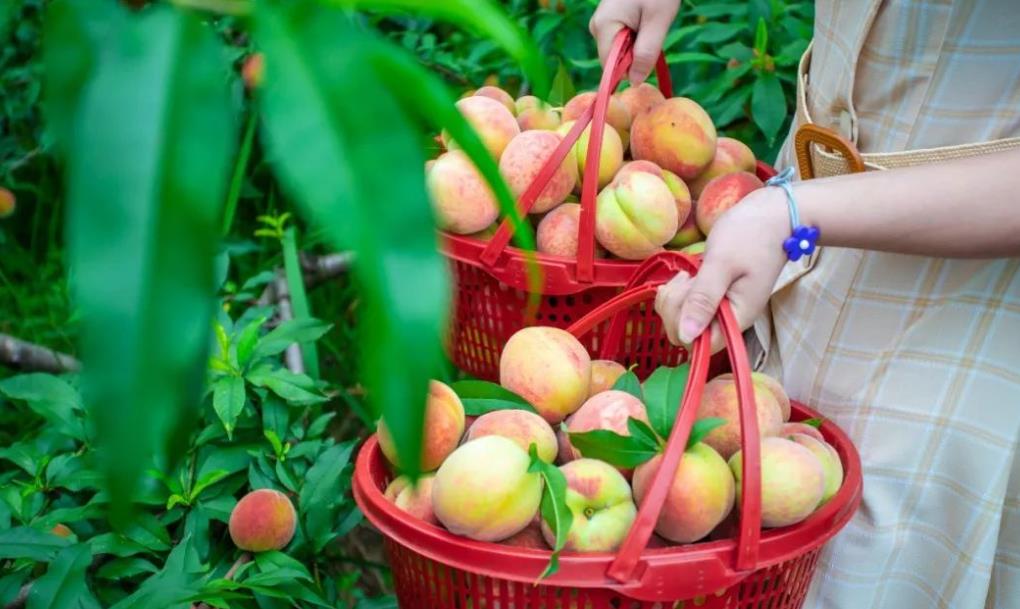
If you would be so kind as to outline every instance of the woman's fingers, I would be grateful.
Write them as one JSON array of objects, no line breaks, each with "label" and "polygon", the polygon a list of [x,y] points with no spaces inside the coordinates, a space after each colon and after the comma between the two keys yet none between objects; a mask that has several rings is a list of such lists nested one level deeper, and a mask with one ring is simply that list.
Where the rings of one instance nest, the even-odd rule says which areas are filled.
[{"label": "woman's fingers", "polygon": [[680,272],[667,283],[658,288],[655,301],[655,311],[663,319],[663,326],[667,334],[668,340],[675,345],[681,344],[678,335],[680,310],[691,283],[690,275],[685,272]]},{"label": "woman's fingers", "polygon": [[596,42],[600,60],[604,66],[615,36],[624,26],[636,30],[640,27],[641,2],[634,2],[630,0],[603,0],[596,9],[589,24],[589,29]]},{"label": "woman's fingers", "polygon": [[640,18],[640,22],[633,50],[633,61],[627,78],[633,87],[645,81],[654,67],[662,48],[664,40],[679,8],[679,2],[661,1],[655,2],[645,2]]},{"label": "woman's fingers", "polygon": [[681,308],[679,323],[679,339],[683,342],[689,344],[708,327],[714,318],[720,302],[730,288],[736,275],[735,269],[717,257],[711,255],[711,251],[707,251],[699,272],[694,278]]}]

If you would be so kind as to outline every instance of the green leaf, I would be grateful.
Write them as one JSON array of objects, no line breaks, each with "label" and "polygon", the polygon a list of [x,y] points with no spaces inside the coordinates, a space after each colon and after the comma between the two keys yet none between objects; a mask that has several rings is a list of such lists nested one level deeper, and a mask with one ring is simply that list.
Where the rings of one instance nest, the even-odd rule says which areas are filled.
[{"label": "green leaf", "polygon": [[148,551],[145,547],[140,544],[121,535],[114,533],[104,533],[88,539],[88,542],[92,549],[93,554],[98,555],[108,554],[120,557],[125,557],[130,556]]},{"label": "green leaf", "polygon": [[0,381],[0,393],[11,399],[25,401],[27,406],[52,425],[59,432],[79,440],[86,440],[86,435],[82,419],[83,407],[80,396],[77,391],[61,378],[47,374],[36,373],[14,376]]},{"label": "green leaf", "polygon": [[567,537],[573,523],[573,515],[566,502],[567,483],[563,472],[554,465],[545,462],[538,456],[537,447],[534,443],[529,446],[529,454],[531,461],[528,472],[533,473],[538,473],[544,481],[544,485],[541,503],[541,513],[543,521],[548,525],[555,535],[555,541],[549,563],[538,579],[543,579],[556,573],[559,566],[559,555],[566,543]]},{"label": "green leaf", "polygon": [[665,443],[648,424],[641,420],[630,417],[627,422],[628,431],[630,436],[641,443],[646,447],[652,450],[660,451]]},{"label": "green leaf", "polygon": [[102,41],[103,51],[84,93],[75,119],[67,170],[69,264],[74,270],[74,291],[81,320],[80,333],[84,389],[97,427],[114,520],[122,520],[144,471],[156,456],[173,466],[185,451],[191,426],[197,416],[214,302],[212,296],[219,210],[225,194],[236,120],[228,89],[222,43],[197,14],[160,4],[120,22]]},{"label": "green leaf", "polygon": [[693,426],[685,449],[688,450],[700,442],[713,430],[726,424],[726,420],[722,418],[714,417],[697,420]]},{"label": "green leaf", "polygon": [[692,38],[692,42],[707,44],[717,44],[731,39],[743,32],[747,31],[746,24],[739,22],[733,23],[713,22],[709,22],[700,27],[699,31],[695,32]]},{"label": "green leaf", "polygon": [[723,3],[699,4],[690,8],[689,13],[707,18],[726,17],[740,17],[747,14],[747,5],[742,1],[737,3]]},{"label": "green leaf", "polygon": [[813,427],[817,429],[820,428],[824,421],[822,418],[809,418],[800,422],[806,425]]},{"label": "green leaf", "polygon": [[77,606],[83,596],[90,595],[85,579],[85,573],[91,562],[92,556],[88,545],[80,544],[64,548],[51,562],[45,574],[33,583],[27,599],[26,609],[64,609]]},{"label": "green leaf", "polygon": [[190,495],[190,501],[192,502],[196,500],[204,490],[216,484],[231,474],[231,472],[226,470],[213,470],[204,474],[195,484],[191,490]]},{"label": "green leaf", "polygon": [[232,433],[236,425],[236,420],[243,410],[246,400],[245,383],[243,378],[236,376],[225,376],[218,379],[213,386],[213,407],[228,434],[228,438],[232,438]]},{"label": "green leaf", "polygon": [[614,384],[612,389],[626,392],[636,397],[643,402],[644,398],[640,381],[633,371],[628,371],[620,376]]},{"label": "green leaf", "polygon": [[156,607],[163,609],[187,609],[190,605],[189,601],[201,587],[199,580],[188,573],[186,560],[191,547],[191,538],[186,535],[170,553],[160,572],[144,581],[134,593],[113,605],[109,609],[148,609]]},{"label": "green leaf", "polygon": [[574,433],[570,431],[564,426],[564,430],[569,434],[570,442],[584,457],[601,460],[617,467],[626,468],[633,468],[649,460],[658,453],[658,446],[650,447],[641,438],[621,435],[609,430],[598,430]]},{"label": "green leaf", "polygon": [[450,386],[460,399],[468,416],[479,416],[493,411],[510,409],[523,410],[538,413],[525,399],[495,383],[478,380],[463,380],[452,383]]},{"label": "green leaf", "polygon": [[0,606],[5,607],[10,607],[14,599],[18,596],[21,591],[22,585],[31,573],[30,569],[23,569],[0,578]]},{"label": "green leaf", "polygon": [[764,17],[759,17],[756,28],[754,48],[758,53],[760,57],[764,57],[767,51],[768,37],[768,29]]},{"label": "green leaf", "polygon": [[721,57],[707,53],[695,52],[680,52],[667,54],[666,61],[670,65],[693,63],[708,63],[723,64],[727,61]]},{"label": "green leaf", "polygon": [[689,370],[689,364],[683,364],[676,367],[659,367],[646,379],[643,385],[643,391],[645,404],[651,426],[660,437],[668,438],[676,418],[683,395],[687,385]]},{"label": "green leaf", "polygon": [[135,516],[134,520],[121,532],[125,538],[137,543],[141,546],[154,552],[162,552],[170,550],[171,546],[170,536],[165,526],[152,514],[145,512],[141,512]]},{"label": "green leaf", "polygon": [[96,571],[96,577],[101,579],[118,580],[131,578],[141,574],[154,573],[158,571],[157,567],[147,560],[137,557],[128,557],[124,558],[116,558],[104,564]]},{"label": "green leaf", "polygon": [[313,318],[286,320],[259,340],[255,350],[256,356],[263,357],[280,353],[292,344],[311,342],[319,339],[331,329],[332,325]]},{"label": "green leaf", "polygon": [[254,385],[267,388],[280,397],[293,404],[299,405],[320,403],[326,401],[325,397],[311,391],[315,386],[314,381],[305,375],[293,373],[283,368],[273,370],[266,368],[259,368],[248,373],[246,380]]},{"label": "green leaf", "polygon": [[262,415],[263,431],[264,435],[271,432],[278,439],[286,437],[290,413],[287,404],[275,395],[268,393],[262,401]]},{"label": "green leaf", "polygon": [[[285,273],[293,311],[294,321],[318,321],[312,320],[304,283],[303,271],[299,261],[296,231],[292,226],[285,230],[282,242]],[[317,349],[311,338],[299,341],[305,369],[311,378],[319,379],[319,367]]]},{"label": "green leaf", "polygon": [[27,559],[42,562],[47,562],[53,559],[58,552],[70,545],[68,540],[51,533],[28,527],[18,527],[0,531],[0,559]]},{"label": "green leaf", "polygon": [[714,124],[721,128],[729,125],[734,121],[740,118],[744,117],[746,105],[751,96],[752,88],[751,84],[745,84],[730,93],[717,105],[711,107],[710,112]]},{"label": "green leaf", "polygon": [[343,498],[342,475],[349,462],[355,443],[351,441],[333,446],[322,453],[305,475],[299,496],[299,509],[305,526],[304,530],[316,552],[320,551],[333,537],[332,531],[335,524],[336,506]]},{"label": "green leaf", "polygon": [[258,317],[246,325],[239,335],[236,344],[236,349],[238,364],[242,369],[252,360],[259,337],[259,332],[266,321],[266,317]]},{"label": "green leaf", "polygon": [[703,26],[699,24],[694,25],[689,25],[671,29],[665,39],[663,46],[663,52],[667,52],[683,39],[701,30]]},{"label": "green leaf", "polygon": [[[269,150],[283,188],[334,247],[354,250],[358,261],[353,271],[360,295],[360,371],[372,404],[386,419],[407,473],[413,476],[418,468],[427,384],[440,366],[443,323],[449,293],[446,262],[440,258],[431,209],[424,187],[424,158],[414,125],[379,80],[378,72],[362,53],[371,42],[342,12],[304,3],[284,8],[265,1],[256,5],[256,44],[265,51],[267,80],[260,94]],[[354,112],[360,100],[372,99],[372,113]],[[414,6],[434,9],[450,3],[418,3]]]},{"label": "green leaf", "polygon": [[787,114],[786,107],[786,100],[779,80],[774,73],[760,73],[755,81],[752,92],[751,105],[752,117],[755,123],[766,137],[770,143],[774,142],[779,131],[785,122]]},{"label": "green leaf", "polygon": [[576,95],[576,89],[570,75],[569,71],[561,59],[558,59],[558,67],[552,82],[550,92],[547,101],[553,106],[559,107],[564,105],[572,98]]},{"label": "green leaf", "polygon": [[329,412],[321,415],[314,420],[309,426],[307,430],[307,437],[314,438],[323,434],[326,430],[330,421],[336,416],[337,412]]}]

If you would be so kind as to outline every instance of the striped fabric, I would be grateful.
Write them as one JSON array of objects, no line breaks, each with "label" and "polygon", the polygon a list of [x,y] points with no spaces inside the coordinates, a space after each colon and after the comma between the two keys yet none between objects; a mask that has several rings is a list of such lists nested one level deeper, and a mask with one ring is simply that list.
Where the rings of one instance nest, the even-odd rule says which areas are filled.
[{"label": "striped fabric", "polygon": [[[822,248],[808,272],[794,268],[777,287],[769,313],[755,325],[757,367],[782,377],[792,396],[815,407],[850,432],[864,460],[864,503],[852,523],[825,549],[806,609],[1018,609],[1020,600],[1020,260],[966,261]],[[812,120],[847,135],[863,152],[893,152],[1020,136],[1020,3],[1016,0],[821,0],[817,3],[815,35],[808,73],[807,110]],[[794,159],[788,140],[778,164],[788,166]]]}]

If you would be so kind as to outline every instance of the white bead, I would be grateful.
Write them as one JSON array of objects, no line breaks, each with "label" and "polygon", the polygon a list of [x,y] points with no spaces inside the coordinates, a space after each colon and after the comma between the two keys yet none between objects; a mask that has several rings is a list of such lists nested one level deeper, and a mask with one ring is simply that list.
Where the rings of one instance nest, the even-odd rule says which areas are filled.
[{"label": "white bead", "polygon": [[807,250],[810,246],[810,245],[809,241],[805,239],[801,241],[799,245],[802,250]]}]

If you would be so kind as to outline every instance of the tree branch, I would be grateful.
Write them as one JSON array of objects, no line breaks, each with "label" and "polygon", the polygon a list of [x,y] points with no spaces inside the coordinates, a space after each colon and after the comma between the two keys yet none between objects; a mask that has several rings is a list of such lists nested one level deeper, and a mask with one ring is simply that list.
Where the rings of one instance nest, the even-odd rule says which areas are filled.
[{"label": "tree branch", "polygon": [[0,363],[21,371],[37,371],[54,373],[71,372],[80,370],[80,362],[71,355],[64,354],[42,346],[27,342],[6,334],[0,333]]}]

